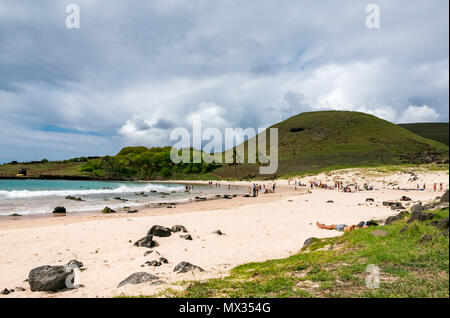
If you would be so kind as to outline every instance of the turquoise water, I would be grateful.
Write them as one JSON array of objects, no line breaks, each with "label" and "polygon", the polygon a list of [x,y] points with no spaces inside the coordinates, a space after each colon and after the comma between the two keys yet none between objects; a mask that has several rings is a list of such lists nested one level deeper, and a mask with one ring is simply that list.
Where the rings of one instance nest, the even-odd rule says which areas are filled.
[{"label": "turquoise water", "polygon": [[42,180],[26,179],[22,180],[14,179],[0,179],[0,198],[23,198],[41,196],[46,196],[59,195],[63,196],[72,195],[82,195],[116,193],[126,193],[155,190],[156,191],[184,190],[184,186],[177,184],[165,184],[149,183],[127,182],[97,181],[56,180]]},{"label": "turquoise water", "polygon": [[[99,212],[106,206],[119,211],[127,207],[138,207],[167,202],[175,202],[180,203],[192,200],[196,196],[213,196],[217,194],[224,194],[239,193],[243,191],[237,188],[229,190],[222,188],[215,188],[207,186],[196,186],[189,192],[185,192],[185,185],[179,184],[173,184],[142,182],[87,181],[65,180],[6,179],[0,179],[0,216],[8,216],[12,214],[28,215],[33,214],[51,214],[55,206],[64,206],[68,212]],[[81,199],[81,201],[67,200],[66,196],[74,196]]]},{"label": "turquoise water", "polygon": [[23,190],[33,191],[52,190],[68,190],[91,189],[118,188],[122,184],[135,185],[139,185],[139,183],[125,182],[127,183],[121,182],[95,181],[60,180],[43,180],[27,179],[23,180],[13,179],[0,179],[0,191]]}]

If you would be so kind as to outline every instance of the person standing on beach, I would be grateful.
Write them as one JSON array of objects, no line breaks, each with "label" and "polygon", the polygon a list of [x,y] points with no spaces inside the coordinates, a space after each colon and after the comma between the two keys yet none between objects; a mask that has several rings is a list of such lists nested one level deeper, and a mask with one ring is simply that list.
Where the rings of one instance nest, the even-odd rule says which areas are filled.
[{"label": "person standing on beach", "polygon": [[444,184],[440,183],[440,187],[439,188],[441,193],[443,190],[443,185]]},{"label": "person standing on beach", "polygon": [[434,183],[433,187],[434,191],[435,193],[437,189],[437,183]]},{"label": "person standing on beach", "polygon": [[274,181],[273,186],[273,193],[275,193],[276,184]]},{"label": "person standing on beach", "polygon": [[424,182],[423,186],[423,190],[427,189],[426,188],[426,184]]}]

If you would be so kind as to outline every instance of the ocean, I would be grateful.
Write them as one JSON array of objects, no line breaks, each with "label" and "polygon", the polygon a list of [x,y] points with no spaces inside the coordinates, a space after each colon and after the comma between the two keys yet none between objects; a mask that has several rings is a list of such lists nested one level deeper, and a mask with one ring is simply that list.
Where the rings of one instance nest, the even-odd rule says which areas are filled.
[{"label": "ocean", "polygon": [[[55,206],[64,206],[68,213],[75,212],[97,212],[107,206],[113,209],[118,209],[126,207],[135,208],[161,203],[180,203],[187,202],[197,196],[210,197],[220,194],[242,193],[242,189],[234,187],[230,190],[225,187],[206,186],[194,185],[194,189],[189,192],[185,192],[185,184],[175,184],[147,182],[86,181],[66,180],[9,179],[8,179],[0,179],[0,217],[14,214],[27,215],[52,213]],[[68,200],[67,195],[82,199],[82,201]]]}]

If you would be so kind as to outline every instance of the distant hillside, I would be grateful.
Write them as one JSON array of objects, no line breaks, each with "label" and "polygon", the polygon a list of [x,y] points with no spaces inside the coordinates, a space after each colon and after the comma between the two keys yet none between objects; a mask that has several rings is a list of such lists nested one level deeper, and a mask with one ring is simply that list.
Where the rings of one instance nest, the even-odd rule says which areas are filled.
[{"label": "distant hillside", "polygon": [[435,140],[444,144],[449,145],[449,123],[413,123],[409,124],[400,124],[400,126],[409,130],[416,134],[429,139]]},{"label": "distant hillside", "polygon": [[[365,113],[344,111],[323,111],[303,113],[271,126],[278,129],[279,145],[279,164],[276,176],[286,175],[342,167],[371,166],[410,163],[448,162],[449,146],[442,143],[422,137],[405,128]],[[170,147],[153,148],[139,147],[126,147],[114,156],[107,156],[96,158],[77,158],[60,162],[49,162],[45,160],[35,163],[12,163],[0,166],[0,176],[14,176],[26,168],[27,176],[40,177],[52,177],[132,180],[149,179],[153,180],[166,179],[193,179],[244,178],[257,176],[259,170],[255,164],[223,165],[202,163],[190,164],[173,164],[170,159]]]},{"label": "distant hillside", "polygon": [[[346,167],[409,163],[422,163],[442,161],[448,160],[448,145],[424,138],[402,127],[368,114],[358,112],[340,111],[321,111],[315,112],[302,113],[272,126],[272,128],[278,128],[279,142],[279,167],[277,175],[284,175],[294,173],[317,170],[330,167]],[[258,169],[254,166],[243,164],[237,168],[238,177],[245,177],[249,175],[257,175]],[[214,172],[225,177],[230,177],[234,175],[234,168],[225,166]]]}]

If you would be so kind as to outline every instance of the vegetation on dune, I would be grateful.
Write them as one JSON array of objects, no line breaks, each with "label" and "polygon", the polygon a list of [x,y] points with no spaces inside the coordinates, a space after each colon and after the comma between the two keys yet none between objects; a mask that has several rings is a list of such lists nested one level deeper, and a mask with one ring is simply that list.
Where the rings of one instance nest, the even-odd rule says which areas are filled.
[{"label": "vegetation on dune", "polygon": [[[183,179],[191,177],[194,175],[200,176],[205,175],[209,178],[213,177],[210,172],[217,168],[217,164],[204,162],[203,159],[201,163],[188,163],[173,163],[170,157],[171,147],[157,147],[153,148],[139,147],[128,147],[123,149],[115,156],[106,156],[86,163],[81,169],[82,172],[88,172],[98,177],[117,179],[157,179],[178,178]],[[193,158],[194,153],[194,149],[189,149],[190,158]]]},{"label": "vegetation on dune", "polygon": [[420,136],[430,139],[435,140],[444,144],[449,145],[449,123],[412,123],[408,124],[400,124],[399,126],[403,127]]},{"label": "vegetation on dune", "polygon": [[[177,297],[347,297],[449,297],[449,233],[429,224],[449,216],[449,209],[437,212],[433,220],[425,222],[413,222],[406,228],[406,219],[381,227],[389,235],[376,237],[370,233],[378,227],[371,227],[347,233],[340,237],[316,240],[297,254],[285,259],[245,264],[232,269],[230,275],[224,278],[192,282],[181,282],[185,289],[181,291],[168,289],[155,296]],[[376,264],[380,269],[380,288],[372,289],[366,288],[366,267],[371,264]]]}]

